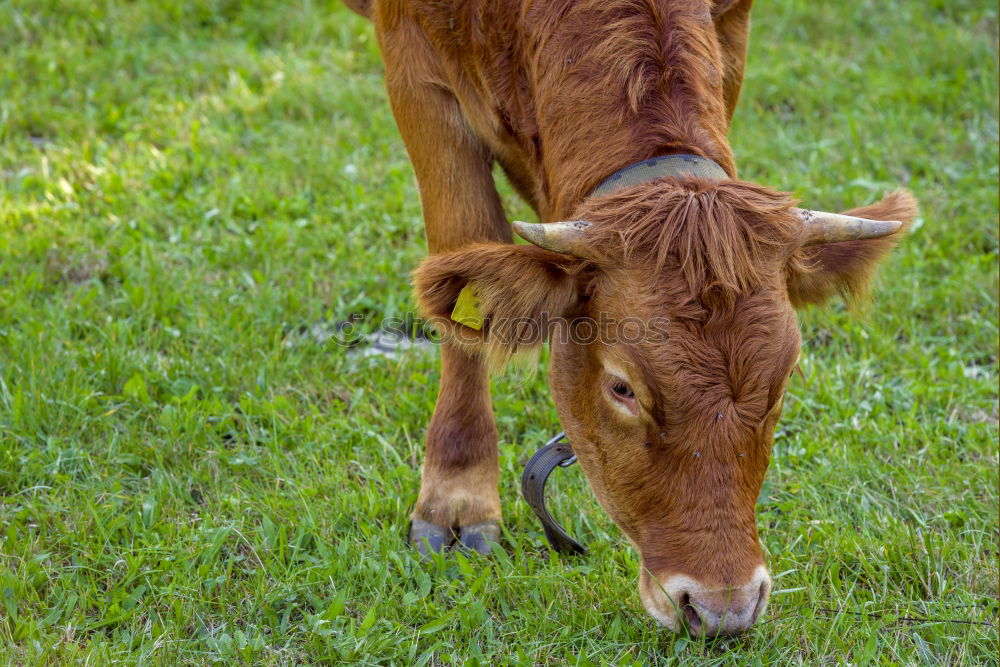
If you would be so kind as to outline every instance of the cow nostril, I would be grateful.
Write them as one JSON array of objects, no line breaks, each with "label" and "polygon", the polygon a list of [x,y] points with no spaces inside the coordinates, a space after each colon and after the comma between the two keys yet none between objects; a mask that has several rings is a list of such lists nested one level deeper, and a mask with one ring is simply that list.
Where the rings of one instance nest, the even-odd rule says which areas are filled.
[{"label": "cow nostril", "polygon": [[690,594],[686,592],[680,596],[679,603],[681,608],[685,616],[690,632],[694,634],[698,634],[701,627],[701,619],[691,602]]},{"label": "cow nostril", "polygon": [[750,623],[752,624],[756,622],[760,613],[764,606],[768,590],[767,591],[768,582],[766,580],[762,582],[758,591],[758,595]]}]

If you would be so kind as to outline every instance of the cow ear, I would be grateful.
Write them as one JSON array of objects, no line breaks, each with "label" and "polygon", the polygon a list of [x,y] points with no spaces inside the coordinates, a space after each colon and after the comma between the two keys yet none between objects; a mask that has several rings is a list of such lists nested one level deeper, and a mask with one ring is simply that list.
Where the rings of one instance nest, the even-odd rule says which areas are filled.
[{"label": "cow ear", "polygon": [[429,256],[415,271],[413,277],[415,297],[421,314],[426,317],[447,342],[457,345],[486,360],[491,369],[496,370],[507,363],[512,355],[538,349],[545,340],[552,320],[572,316],[578,308],[580,300],[578,286],[584,261],[529,245],[495,244],[478,244],[449,253]]},{"label": "cow ear", "polygon": [[837,242],[799,248],[786,266],[786,282],[790,300],[795,307],[823,303],[835,293],[840,293],[850,303],[862,303],[867,296],[871,280],[878,265],[907,232],[909,224],[918,214],[917,201],[907,190],[899,190],[889,194],[877,203],[845,212],[845,214],[876,220],[897,220],[905,223],[896,233],[880,238]]}]

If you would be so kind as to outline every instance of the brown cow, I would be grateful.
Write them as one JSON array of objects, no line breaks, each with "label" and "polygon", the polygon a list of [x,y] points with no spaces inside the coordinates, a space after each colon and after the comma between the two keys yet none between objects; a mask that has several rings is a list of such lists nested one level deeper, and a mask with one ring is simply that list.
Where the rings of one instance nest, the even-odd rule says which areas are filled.
[{"label": "brown cow", "polygon": [[[412,519],[411,539],[423,550],[445,548],[453,539],[485,553],[499,533],[497,434],[492,415],[487,370],[551,337],[551,386],[560,417],[596,496],[641,554],[640,597],[649,614],[668,627],[706,635],[744,631],[759,617],[772,587],[758,541],[755,510],[788,377],[795,366],[801,343],[793,307],[822,302],[837,290],[854,298],[862,294],[877,263],[893,247],[916,210],[915,200],[902,190],[844,217],[795,209],[789,195],[739,180],[726,134],[743,75],[751,0],[714,3],[697,0],[467,0],[347,0],[351,7],[373,19],[385,61],[388,95],[417,176],[431,255],[415,273],[416,294],[423,314],[436,319],[444,337],[440,393],[428,430],[420,493]],[[669,170],[590,196],[608,175],[651,158],[678,154],[696,155],[716,163],[709,178]],[[496,161],[543,221],[576,220],[544,225],[515,223],[519,233],[536,245],[515,245],[491,175]],[[449,319],[466,285],[477,299],[481,328],[470,328]]]}]

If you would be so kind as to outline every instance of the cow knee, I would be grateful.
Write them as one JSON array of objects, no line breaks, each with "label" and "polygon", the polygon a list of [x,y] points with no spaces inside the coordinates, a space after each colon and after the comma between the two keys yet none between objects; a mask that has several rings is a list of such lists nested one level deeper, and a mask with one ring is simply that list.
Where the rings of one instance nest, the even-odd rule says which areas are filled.
[{"label": "cow knee", "polygon": [[457,530],[464,526],[469,526],[490,521],[498,522],[502,519],[498,489],[498,466],[495,461],[460,469],[442,469],[433,465],[424,465],[420,492],[412,518],[430,523],[443,528]]}]

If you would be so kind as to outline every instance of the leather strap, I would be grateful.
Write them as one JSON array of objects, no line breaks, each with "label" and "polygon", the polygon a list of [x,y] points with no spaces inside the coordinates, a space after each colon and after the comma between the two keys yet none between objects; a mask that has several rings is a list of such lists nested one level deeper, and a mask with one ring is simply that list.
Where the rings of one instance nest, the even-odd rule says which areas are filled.
[{"label": "leather strap", "polygon": [[729,178],[727,172],[714,161],[700,156],[687,154],[675,154],[648,159],[628,166],[612,174],[591,191],[588,197],[601,197],[623,188],[661,178],[688,175],[713,180],[724,180]]},{"label": "leather strap", "polygon": [[544,488],[550,474],[556,467],[567,467],[577,460],[569,443],[565,441],[565,433],[560,433],[532,456],[526,465],[521,480],[522,494],[541,522],[547,539],[551,547],[556,551],[563,554],[584,554],[588,551],[583,545],[571,538],[549,513],[545,504]]}]

